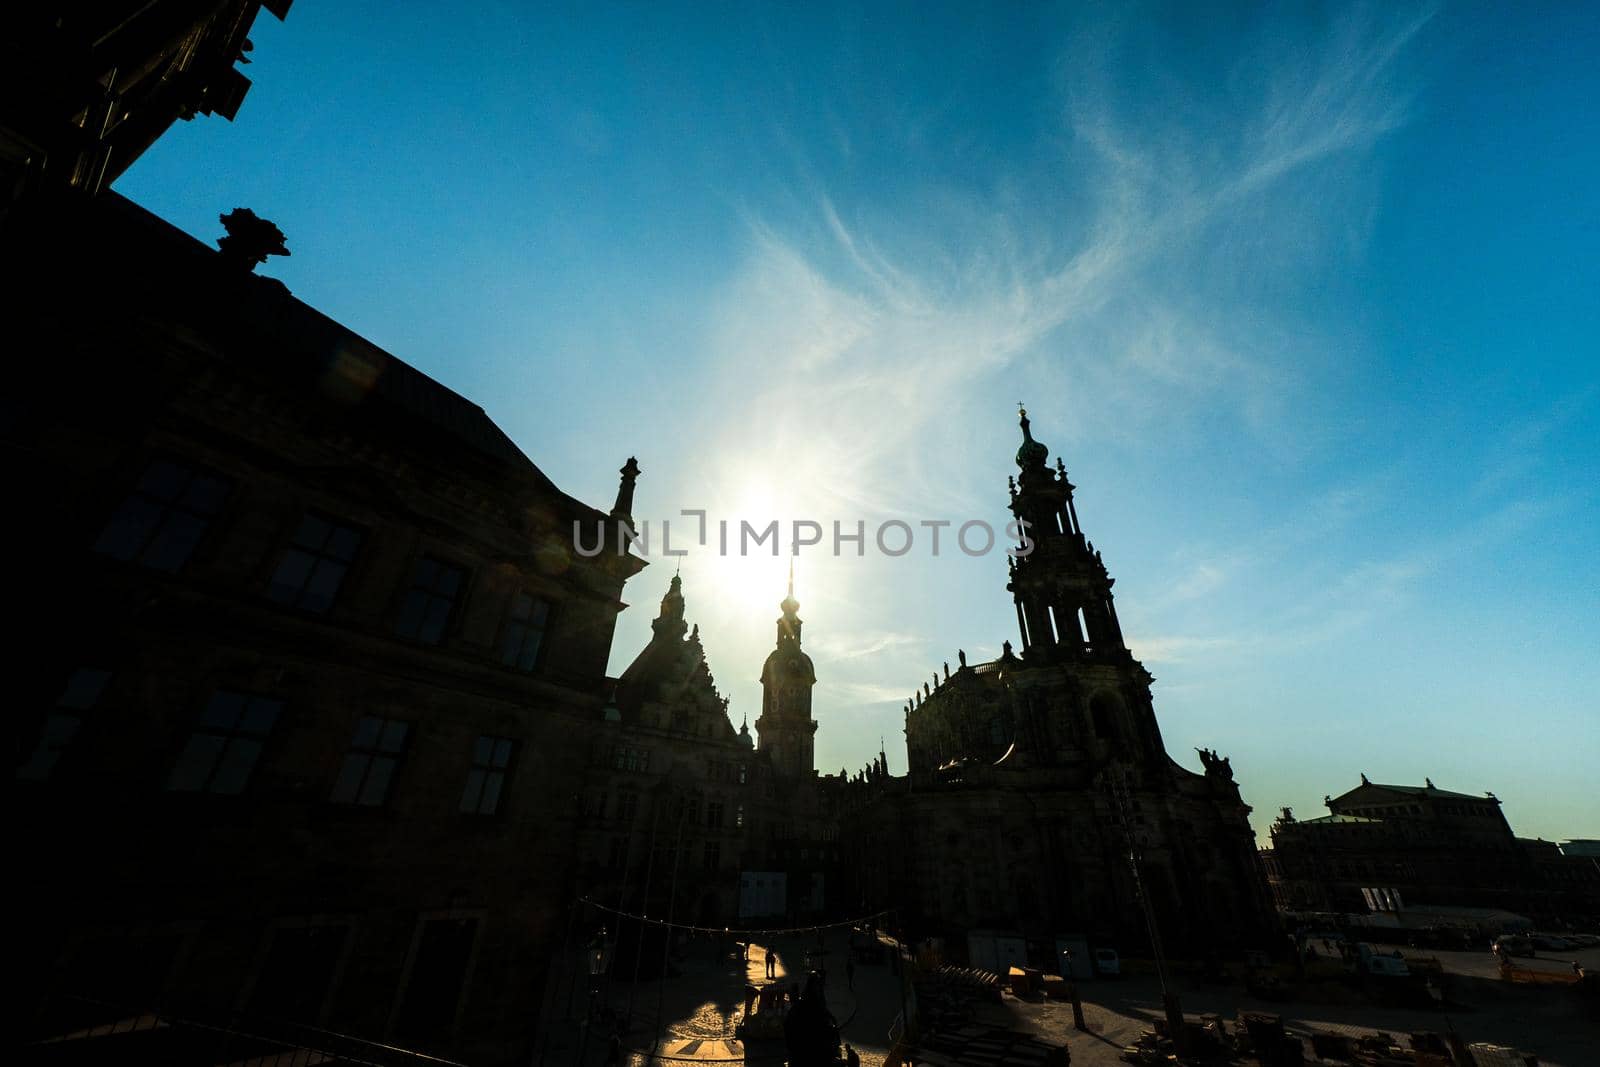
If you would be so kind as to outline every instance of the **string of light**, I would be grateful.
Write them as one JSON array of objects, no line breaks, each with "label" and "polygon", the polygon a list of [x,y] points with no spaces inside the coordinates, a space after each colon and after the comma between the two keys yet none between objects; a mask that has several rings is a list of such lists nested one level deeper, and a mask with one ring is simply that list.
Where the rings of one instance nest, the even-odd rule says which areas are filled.
[{"label": "string of light", "polygon": [[778,936],[815,933],[820,931],[844,927],[856,927],[890,914],[889,908],[854,919],[784,928],[768,928],[762,929],[723,926],[713,927],[673,922],[640,914],[623,911],[587,897],[579,897],[577,903],[590,906],[618,917],[656,926],[697,933],[754,936]]}]

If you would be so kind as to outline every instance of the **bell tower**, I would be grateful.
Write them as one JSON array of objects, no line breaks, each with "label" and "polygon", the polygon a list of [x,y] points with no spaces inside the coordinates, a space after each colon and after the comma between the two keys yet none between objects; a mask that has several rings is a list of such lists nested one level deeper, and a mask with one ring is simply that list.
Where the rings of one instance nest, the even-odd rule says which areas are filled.
[{"label": "bell tower", "polygon": [[1011,560],[1008,589],[1013,594],[1025,659],[1130,661],[1110,593],[1114,583],[1092,543],[1085,539],[1074,508],[1073,487],[1059,458],[1053,471],[1047,464],[1048,448],[1033,438],[1025,408],[1019,412],[1023,441],[1015,457],[1021,473],[1010,480],[1011,512],[1025,525],[1025,539],[1033,545],[1031,553]]},{"label": "bell tower", "polygon": [[812,660],[801,649],[801,621],[797,614],[799,605],[794,597],[793,565],[791,560],[788,593],[780,605],[782,614],[777,621],[776,647],[765,661],[760,679],[763,687],[762,711],[755,724],[759,738],[757,750],[769,753],[775,770],[782,778],[791,779],[811,778],[814,773],[814,735],[818,725],[811,717],[812,690],[816,680]]}]

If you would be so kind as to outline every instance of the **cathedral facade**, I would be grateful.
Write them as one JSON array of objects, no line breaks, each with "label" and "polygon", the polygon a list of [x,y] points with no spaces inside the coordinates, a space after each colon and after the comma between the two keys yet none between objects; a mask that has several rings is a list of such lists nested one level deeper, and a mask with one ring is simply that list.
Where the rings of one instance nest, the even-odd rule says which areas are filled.
[{"label": "cathedral facade", "polygon": [[1006,640],[999,660],[959,665],[920,690],[906,706],[907,776],[869,775],[868,789],[857,791],[848,852],[859,859],[861,899],[896,908],[909,929],[931,935],[986,929],[1045,945],[1078,937],[1139,952],[1158,936],[1170,950],[1200,954],[1264,941],[1274,917],[1248,816],[1227,759],[1202,750],[1203,773],[1189,772],[1167,754],[1153,708],[1150,675],[1124,643],[1112,596],[1113,579],[1079,523],[1072,486],[1059,460],[1052,469],[1023,412],[1017,474],[1011,481],[1011,510],[1027,531],[1027,541],[1008,561],[1021,651]]},{"label": "cathedral facade", "polygon": [[763,705],[753,737],[746,720],[736,730],[713,678],[697,628],[687,623],[683,581],[674,575],[652,623],[652,638],[612,684],[610,698],[598,713],[589,745],[589,766],[580,809],[580,893],[603,911],[717,927],[772,917],[800,920],[830,911],[836,897],[829,886],[839,884],[839,777],[819,775],[814,766],[812,740],[818,725],[811,716],[812,662],[800,647],[802,625],[792,583],[780,606],[775,646],[762,669]]}]

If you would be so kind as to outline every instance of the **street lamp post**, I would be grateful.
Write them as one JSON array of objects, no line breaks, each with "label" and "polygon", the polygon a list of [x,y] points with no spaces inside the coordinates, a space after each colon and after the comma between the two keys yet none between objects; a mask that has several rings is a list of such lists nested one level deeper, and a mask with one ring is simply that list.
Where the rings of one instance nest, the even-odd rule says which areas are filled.
[{"label": "street lamp post", "polygon": [[584,968],[587,973],[587,1004],[585,1017],[581,1024],[581,1035],[577,1058],[578,1065],[584,1064],[589,1034],[596,1020],[595,1006],[601,979],[606,973],[611,959],[611,947],[606,928],[602,925],[586,947],[584,958]]},{"label": "street lamp post", "polygon": [[1074,970],[1072,966],[1074,955],[1071,949],[1064,949],[1062,953],[1065,960],[1067,991],[1072,1004],[1074,1024],[1075,1029],[1081,1032],[1087,1032],[1087,1027],[1083,1012],[1079,991],[1076,983]]},{"label": "street lamp post", "polygon": [[1178,996],[1169,986],[1157,921],[1142,876],[1140,846],[1127,811],[1126,793],[1127,787],[1125,770],[1119,762],[1109,768],[1107,778],[1117,815],[1124,832],[1128,848],[1128,857],[1136,893],[1141,905],[1162,990],[1163,1004],[1171,1039],[1179,1055],[1184,1054],[1185,1046],[1184,1018]]}]

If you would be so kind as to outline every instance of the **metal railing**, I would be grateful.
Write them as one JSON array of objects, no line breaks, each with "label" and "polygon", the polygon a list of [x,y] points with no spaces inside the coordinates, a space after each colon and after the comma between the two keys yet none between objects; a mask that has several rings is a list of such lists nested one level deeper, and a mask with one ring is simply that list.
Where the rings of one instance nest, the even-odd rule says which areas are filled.
[{"label": "metal railing", "polygon": [[[27,1062],[124,1063],[138,1059],[176,1064],[247,1065],[251,1067],[309,1067],[313,1065],[353,1065],[357,1067],[463,1067],[459,1063],[403,1048],[293,1022],[232,1014],[222,1023],[154,1009],[138,1009],[84,996],[57,997],[40,1029],[44,1033],[26,1043]],[[129,1048],[134,1041],[148,1046],[134,1053]]]}]

